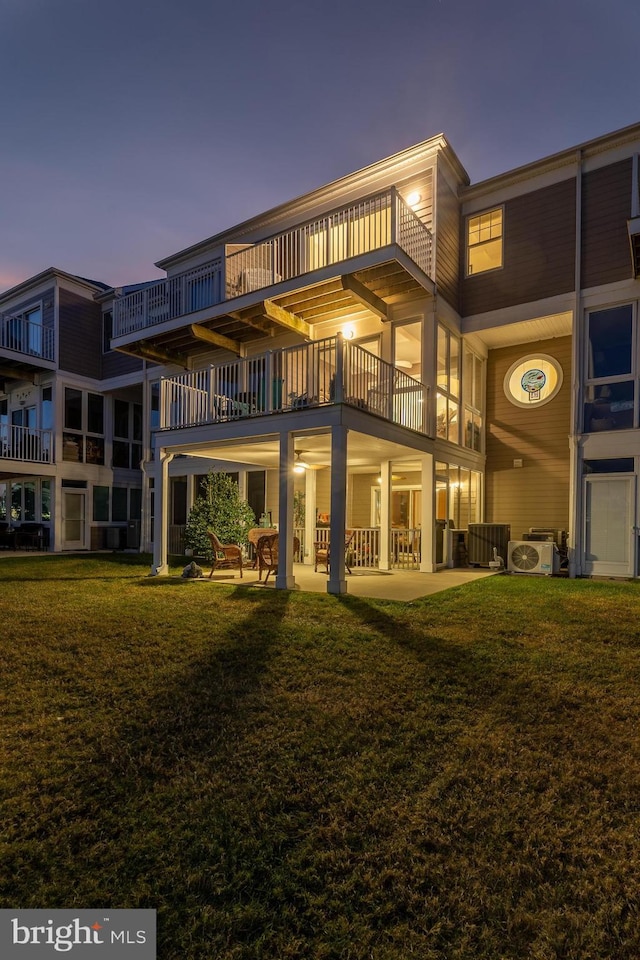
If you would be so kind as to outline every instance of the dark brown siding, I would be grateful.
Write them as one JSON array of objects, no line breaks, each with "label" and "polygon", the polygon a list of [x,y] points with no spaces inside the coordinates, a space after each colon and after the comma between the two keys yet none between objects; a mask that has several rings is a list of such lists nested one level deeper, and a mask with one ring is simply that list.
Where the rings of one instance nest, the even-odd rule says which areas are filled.
[{"label": "dark brown siding", "polygon": [[102,378],[106,379],[142,370],[143,364],[141,360],[115,351],[111,351],[103,355],[102,360]]},{"label": "dark brown siding", "polygon": [[438,182],[437,215],[436,280],[440,292],[444,298],[455,310],[459,311],[460,245],[460,217],[458,199],[442,176]]},{"label": "dark brown siding", "polygon": [[633,274],[627,229],[627,220],[631,215],[632,177],[632,159],[630,158],[584,174],[582,185],[583,196],[582,239],[582,287],[586,288],[630,278]]},{"label": "dark brown siding", "polygon": [[[522,533],[533,527],[548,526],[555,529],[567,529],[569,518],[569,446],[571,394],[571,337],[565,337],[534,343],[527,343],[490,351],[487,368],[487,459],[485,484],[486,519],[490,522],[511,524],[511,539],[521,539]],[[504,378],[511,364],[523,357],[538,352],[553,356],[563,369],[563,384],[557,396],[547,404],[531,410],[514,406],[505,395],[503,387]],[[514,467],[514,459],[522,459],[523,467]]]},{"label": "dark brown siding", "polygon": [[66,371],[96,378],[101,377],[102,337],[102,313],[100,305],[67,290],[59,289],[59,368]]},{"label": "dark brown siding", "polygon": [[462,282],[462,313],[467,316],[573,291],[575,283],[575,177],[509,200],[504,205],[504,233],[503,268],[466,278]]}]

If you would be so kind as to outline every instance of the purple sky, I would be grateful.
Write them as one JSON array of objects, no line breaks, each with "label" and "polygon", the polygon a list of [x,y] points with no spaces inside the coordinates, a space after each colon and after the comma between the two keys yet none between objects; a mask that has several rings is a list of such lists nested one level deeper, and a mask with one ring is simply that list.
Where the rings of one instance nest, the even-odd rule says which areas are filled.
[{"label": "purple sky", "polygon": [[640,32],[639,0],[413,0],[324,0],[315,4],[295,0],[0,0],[0,102],[3,131],[0,149],[0,291],[52,265],[118,286],[162,275],[153,262],[273,206],[443,131],[474,182],[639,121],[637,43]]}]

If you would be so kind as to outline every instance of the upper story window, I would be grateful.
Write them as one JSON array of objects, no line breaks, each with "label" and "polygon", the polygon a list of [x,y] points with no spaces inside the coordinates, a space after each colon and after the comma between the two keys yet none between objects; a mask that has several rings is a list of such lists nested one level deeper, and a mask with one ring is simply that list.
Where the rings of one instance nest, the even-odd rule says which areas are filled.
[{"label": "upper story window", "polygon": [[588,316],[588,331],[585,385],[584,432],[593,432],[632,428],[638,421],[636,409],[637,403],[637,364],[634,347],[635,337],[635,323],[634,308],[632,304],[625,304],[620,306],[591,312]]},{"label": "upper story window", "polygon": [[503,208],[499,207],[467,218],[467,275],[473,275],[502,267],[503,263]]},{"label": "upper story window", "polygon": [[112,311],[108,311],[103,314],[102,318],[103,326],[103,345],[102,350],[103,354],[107,353],[111,351],[111,339],[113,335],[113,315]]},{"label": "upper story window", "polygon": [[437,371],[437,437],[459,444],[460,408],[460,340],[444,326],[438,325]]},{"label": "upper story window", "polygon": [[480,452],[482,448],[483,404],[483,361],[469,349],[465,347],[464,351],[463,372],[464,429],[463,440],[464,446],[476,451]]}]

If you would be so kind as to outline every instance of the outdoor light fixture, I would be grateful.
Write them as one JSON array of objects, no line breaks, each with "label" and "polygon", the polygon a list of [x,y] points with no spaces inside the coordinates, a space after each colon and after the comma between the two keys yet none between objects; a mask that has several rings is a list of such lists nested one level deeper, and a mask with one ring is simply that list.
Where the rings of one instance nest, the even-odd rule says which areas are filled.
[{"label": "outdoor light fixture", "polygon": [[344,338],[348,340],[354,339],[355,333],[353,326],[348,325],[343,328],[342,333]]},{"label": "outdoor light fixture", "polygon": [[414,209],[417,207],[421,200],[421,194],[417,191],[413,191],[407,195],[406,200],[407,205]]}]

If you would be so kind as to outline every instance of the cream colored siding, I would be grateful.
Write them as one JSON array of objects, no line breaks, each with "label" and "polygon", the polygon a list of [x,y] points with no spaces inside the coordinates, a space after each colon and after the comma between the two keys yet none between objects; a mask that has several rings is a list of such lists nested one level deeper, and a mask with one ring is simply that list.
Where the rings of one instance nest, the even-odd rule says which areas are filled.
[{"label": "cream colored siding", "polygon": [[[548,527],[567,529],[569,514],[569,450],[571,379],[571,338],[566,337],[489,351],[487,371],[487,418],[486,521],[511,524],[511,539],[518,539],[531,527]],[[506,398],[503,388],[504,377],[512,363],[520,358],[538,352],[557,358],[563,370],[563,384],[557,396],[546,405],[530,409],[516,407]],[[514,460],[522,460],[522,467],[514,466]]]},{"label": "cream colored siding", "polygon": [[371,527],[371,489],[376,486],[377,473],[369,474],[355,474],[350,477],[349,484],[349,494],[348,527]]}]

